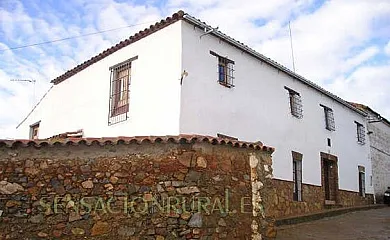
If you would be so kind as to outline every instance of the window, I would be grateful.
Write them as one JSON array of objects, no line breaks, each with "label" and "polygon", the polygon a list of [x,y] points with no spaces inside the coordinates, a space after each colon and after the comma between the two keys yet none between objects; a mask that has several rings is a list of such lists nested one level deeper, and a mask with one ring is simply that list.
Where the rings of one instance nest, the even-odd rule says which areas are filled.
[{"label": "window", "polygon": [[218,83],[219,83],[224,86],[229,88],[234,86],[233,82],[234,78],[234,61],[231,60],[225,57],[223,57],[219,55],[212,51],[210,51],[210,54],[217,57],[218,61]]},{"label": "window", "polygon": [[302,159],[303,155],[300,153],[292,151],[293,163],[293,180],[294,184],[293,189],[293,200],[296,201],[302,201]]},{"label": "window", "polygon": [[331,139],[329,138],[327,138],[327,144],[330,148],[331,146]]},{"label": "window", "polygon": [[365,144],[365,127],[360,123],[355,121],[357,132],[357,139],[358,143]]},{"label": "window", "polygon": [[371,174],[370,177],[370,186],[373,186],[373,179],[371,178],[373,178]]},{"label": "window", "polygon": [[325,128],[330,131],[335,131],[335,124],[333,110],[330,108],[320,104],[321,108],[322,106],[324,110],[325,120]]},{"label": "window", "polygon": [[365,197],[365,167],[362,166],[358,166],[359,178],[359,194],[360,196]]},{"label": "window", "polygon": [[128,119],[129,103],[129,99],[131,79],[131,71],[132,61],[137,59],[139,57],[135,57],[126,61],[111,67],[110,66],[111,76],[110,92],[109,111],[109,119],[108,121],[109,125],[124,121]]},{"label": "window", "polygon": [[292,115],[298,118],[302,118],[303,116],[302,102],[301,97],[299,93],[287,87],[284,88],[287,90],[288,90],[289,94],[290,107],[291,113]]},{"label": "window", "polygon": [[30,126],[30,139],[38,139],[39,137],[39,129],[40,121],[31,125]]}]

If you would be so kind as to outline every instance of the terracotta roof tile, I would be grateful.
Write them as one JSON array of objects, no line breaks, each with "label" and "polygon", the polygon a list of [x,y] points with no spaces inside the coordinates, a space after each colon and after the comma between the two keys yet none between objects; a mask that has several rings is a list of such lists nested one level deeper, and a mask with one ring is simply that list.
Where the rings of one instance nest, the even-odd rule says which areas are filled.
[{"label": "terracotta roof tile", "polygon": [[357,108],[362,110],[366,112],[370,111],[371,112],[377,116],[375,117],[379,119],[378,120],[385,122],[389,127],[390,125],[390,121],[371,108],[370,107],[363,104],[353,102],[349,102],[349,103]]},{"label": "terracotta roof tile", "polygon": [[200,143],[204,142],[216,145],[228,145],[233,147],[244,148],[273,152],[275,148],[265,146],[259,142],[254,143],[223,138],[199,135],[178,135],[176,136],[143,136],[127,137],[123,136],[115,137],[89,138],[76,138],[54,139],[50,139],[30,140],[26,139],[4,140],[0,140],[0,147],[14,148],[19,147],[33,147],[38,148],[46,146],[54,146],[77,145],[88,145],[88,146],[96,144],[102,146],[107,145],[132,144],[155,143]]}]

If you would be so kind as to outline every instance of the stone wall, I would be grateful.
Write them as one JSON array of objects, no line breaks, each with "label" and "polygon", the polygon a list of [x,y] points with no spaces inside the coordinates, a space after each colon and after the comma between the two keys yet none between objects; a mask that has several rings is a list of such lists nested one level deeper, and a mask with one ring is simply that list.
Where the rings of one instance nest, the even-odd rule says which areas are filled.
[{"label": "stone wall", "polygon": [[344,207],[363,206],[365,205],[374,204],[374,195],[372,194],[366,194],[365,198],[359,195],[359,192],[350,191],[346,190],[339,190],[338,199],[339,204]]},{"label": "stone wall", "polygon": [[384,123],[380,123],[376,122],[368,125],[368,131],[373,133],[369,135],[371,147],[370,145],[372,166],[373,182],[374,190],[376,197],[376,202],[382,203],[384,193],[390,185],[390,127]]},{"label": "stone wall", "polygon": [[258,147],[221,145],[216,141],[188,141],[182,139],[177,142],[144,142],[124,141],[111,142],[95,141],[89,146],[82,140],[76,143],[38,143],[14,144],[10,147],[0,143],[0,239],[82,239],[220,239],[258,239],[275,236],[272,218],[266,218],[263,199],[270,194],[272,187],[271,148]]},{"label": "stone wall", "polygon": [[266,213],[270,216],[278,218],[289,216],[293,216],[320,211],[322,207],[324,200],[323,193],[321,192],[321,188],[313,185],[302,184],[302,201],[293,201],[293,181],[286,181],[277,179],[273,179],[273,184],[275,187],[272,193],[265,201],[267,205],[268,212]]},{"label": "stone wall", "polygon": [[274,218],[282,218],[291,216],[295,216],[313,213],[322,211],[328,208],[361,206],[364,205],[373,204],[373,194],[366,194],[366,197],[361,197],[358,192],[355,192],[337,189],[337,197],[335,205],[325,205],[325,195],[323,187],[307,184],[302,184],[302,201],[293,201],[293,183],[294,182],[276,179],[272,179],[274,188],[269,196],[264,200],[267,211],[267,216]]}]

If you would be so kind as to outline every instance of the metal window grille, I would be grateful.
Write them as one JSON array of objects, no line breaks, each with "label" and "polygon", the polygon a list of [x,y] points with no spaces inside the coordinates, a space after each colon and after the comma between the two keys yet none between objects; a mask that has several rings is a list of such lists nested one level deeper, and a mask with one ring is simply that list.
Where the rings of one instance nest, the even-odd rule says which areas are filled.
[{"label": "metal window grille", "polygon": [[226,58],[219,56],[218,57],[218,82],[223,85],[227,87],[234,87],[234,63],[230,60]]},{"label": "metal window grille", "polygon": [[291,114],[296,117],[299,118],[303,118],[303,110],[301,97],[297,92],[293,91],[289,91],[290,106]]},{"label": "metal window grille", "polygon": [[300,160],[294,159],[293,160],[293,180],[294,184],[293,193],[293,200],[296,201],[302,201],[302,163]]},{"label": "metal window grille", "polygon": [[362,144],[365,144],[365,128],[361,123],[355,122],[357,126],[357,141]]},{"label": "metal window grille", "polygon": [[361,166],[358,167],[359,171],[359,195],[365,197],[365,168]]},{"label": "metal window grille", "polygon": [[29,135],[30,139],[38,139],[39,137],[39,133],[40,121],[39,121],[31,125],[30,126],[30,133]]},{"label": "metal window grille", "polygon": [[110,68],[111,72],[110,96],[109,103],[109,115],[108,124],[110,125],[124,121],[128,119],[129,103],[130,88],[131,80],[131,62],[129,60],[125,62],[114,66]]},{"label": "metal window grille", "polygon": [[324,106],[325,120],[326,129],[330,130],[331,131],[335,131],[335,123],[333,111],[332,109],[325,107]]}]

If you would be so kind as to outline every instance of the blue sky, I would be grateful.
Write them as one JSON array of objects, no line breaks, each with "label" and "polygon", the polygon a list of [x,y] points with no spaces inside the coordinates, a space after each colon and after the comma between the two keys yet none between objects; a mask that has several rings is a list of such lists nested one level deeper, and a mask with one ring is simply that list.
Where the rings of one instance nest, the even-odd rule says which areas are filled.
[{"label": "blue sky", "polygon": [[[308,0],[248,0],[238,5],[236,0],[148,0],[144,1],[106,0],[70,0],[66,1],[48,0],[31,0],[27,1],[0,0],[0,50],[23,45],[48,41],[131,25],[136,26],[96,35],[15,50],[0,51],[0,138],[15,137],[15,127],[24,118],[31,108],[50,87],[50,80],[136,32],[181,9],[208,23],[258,51],[292,69],[288,25],[290,20],[293,34],[295,60],[297,72],[346,100],[358,102],[368,105],[390,120],[390,0],[342,0],[330,1]],[[26,82],[11,82],[10,79],[37,79],[36,85]]]}]

